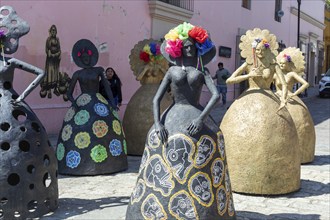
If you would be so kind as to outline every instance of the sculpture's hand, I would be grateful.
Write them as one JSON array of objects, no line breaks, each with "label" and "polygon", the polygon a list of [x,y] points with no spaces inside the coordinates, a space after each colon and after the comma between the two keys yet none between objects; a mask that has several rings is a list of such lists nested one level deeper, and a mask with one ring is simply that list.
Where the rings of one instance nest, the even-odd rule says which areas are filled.
[{"label": "sculpture's hand", "polygon": [[19,96],[17,99],[13,99],[10,101],[12,106],[18,107],[20,104],[22,100],[23,99]]},{"label": "sculpture's hand", "polygon": [[189,125],[187,129],[190,136],[191,134],[191,136],[194,135],[202,129],[203,125],[203,124],[202,120],[198,119],[196,119],[192,121],[190,125]]},{"label": "sculpture's hand", "polygon": [[251,77],[261,77],[262,75],[262,73],[260,72],[258,68],[254,68],[247,74]]},{"label": "sculpture's hand", "polygon": [[164,126],[164,125],[160,123],[156,123],[155,126],[155,130],[157,134],[159,139],[160,139],[162,143],[165,143],[167,140],[168,136],[168,132]]},{"label": "sculpture's hand", "polygon": [[286,106],[287,100],[283,100],[281,97],[281,102],[279,107],[277,111],[278,112],[279,111]]}]

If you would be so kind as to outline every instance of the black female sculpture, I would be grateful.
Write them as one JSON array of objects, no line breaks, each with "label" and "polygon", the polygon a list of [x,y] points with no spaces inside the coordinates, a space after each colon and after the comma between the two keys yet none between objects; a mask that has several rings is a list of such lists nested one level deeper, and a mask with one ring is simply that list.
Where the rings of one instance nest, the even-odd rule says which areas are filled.
[{"label": "black female sculpture", "polygon": [[[82,68],[74,73],[68,91],[68,98],[73,104],[66,113],[61,131],[59,136],[56,154],[59,162],[59,171],[61,174],[82,175],[94,175],[118,172],[127,169],[127,152],[126,143],[120,120],[117,114],[111,90],[107,83],[104,74],[104,69],[101,67],[94,67],[98,60],[98,51],[94,44],[89,40],[83,39],[76,42],[72,50],[72,56],[76,65]],[[111,101],[110,104],[99,92],[99,79],[103,84],[107,94]],[[79,82],[81,93],[75,100],[72,95],[77,82]]]},{"label": "black female sculpture", "polygon": [[[217,125],[209,115],[211,109],[219,99],[219,95],[210,75],[204,68],[203,64],[207,64],[215,55],[215,48],[204,29],[183,23],[169,32],[166,36],[161,48],[162,55],[174,65],[167,72],[153,100],[154,124],[147,135],[146,146],[143,154],[136,185],[131,196],[125,219],[236,219],[235,214],[225,153],[223,136]],[[170,86],[173,97],[173,103],[160,118],[160,101]],[[200,105],[199,101],[203,85],[209,89],[212,96],[205,108]]]},{"label": "black female sculpture", "polygon": [[[3,53],[12,54],[17,51],[19,38],[29,32],[29,27],[27,23],[18,16],[12,7],[3,5],[0,9],[0,36],[2,55],[0,58],[0,104],[1,108],[0,115],[0,219],[23,219],[40,217],[45,214],[56,209],[58,205],[57,162],[53,148],[50,145],[46,131],[37,117],[24,100],[29,93],[40,83],[44,74],[43,70],[14,58],[6,58]],[[15,68],[38,75],[22,94],[18,95],[12,86]]]}]

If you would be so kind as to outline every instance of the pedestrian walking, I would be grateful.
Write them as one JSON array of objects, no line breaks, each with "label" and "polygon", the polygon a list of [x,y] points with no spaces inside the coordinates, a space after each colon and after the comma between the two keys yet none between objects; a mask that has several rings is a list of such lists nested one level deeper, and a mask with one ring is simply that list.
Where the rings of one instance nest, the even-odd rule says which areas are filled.
[{"label": "pedestrian walking", "polygon": [[215,76],[211,78],[218,80],[217,81],[217,89],[219,93],[220,95],[221,93],[221,99],[224,106],[226,104],[226,100],[227,86],[226,81],[230,76],[230,74],[228,70],[223,67],[223,63],[221,62],[219,62],[218,65],[218,69],[216,72]]}]

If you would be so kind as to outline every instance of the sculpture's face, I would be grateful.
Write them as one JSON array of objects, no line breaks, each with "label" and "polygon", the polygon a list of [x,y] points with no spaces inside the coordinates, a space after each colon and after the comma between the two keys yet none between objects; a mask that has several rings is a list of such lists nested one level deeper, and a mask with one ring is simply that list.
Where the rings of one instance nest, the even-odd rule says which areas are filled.
[{"label": "sculpture's face", "polygon": [[146,200],[143,202],[142,207],[141,206],[143,216],[147,219],[165,219],[167,218],[166,213],[165,214],[161,205],[157,199],[154,195],[150,195],[152,196],[148,196]]},{"label": "sculpture's face", "polygon": [[84,52],[82,53],[80,59],[81,57],[81,62],[85,64],[85,65],[89,65],[91,61],[90,57],[87,52]]},{"label": "sculpture's face", "polygon": [[257,57],[259,58],[263,58],[265,54],[264,55],[265,51],[265,48],[263,44],[264,43],[259,43],[256,48],[255,51]]},{"label": "sculpture's face", "polygon": [[189,38],[183,41],[183,43],[182,52],[183,56],[188,57],[195,57],[196,55],[196,47],[194,43],[194,40],[190,38]]},{"label": "sculpture's face", "polygon": [[281,58],[279,62],[280,69],[285,72],[290,71],[289,63],[287,62],[285,58]]},{"label": "sculpture's face", "polygon": [[50,30],[50,35],[53,37],[55,37],[57,33],[57,31],[55,27],[56,26],[52,26]]},{"label": "sculpture's face", "polygon": [[211,183],[207,176],[204,175],[206,174],[200,174],[190,180],[189,187],[190,192],[194,195],[197,199],[198,200],[203,203],[208,204],[212,201],[213,197],[211,186]]},{"label": "sculpture's face", "polygon": [[198,146],[198,151],[196,155],[196,164],[200,166],[204,164],[205,162],[209,160],[211,155],[213,152],[215,148],[212,142],[207,138],[203,138],[200,142]]}]

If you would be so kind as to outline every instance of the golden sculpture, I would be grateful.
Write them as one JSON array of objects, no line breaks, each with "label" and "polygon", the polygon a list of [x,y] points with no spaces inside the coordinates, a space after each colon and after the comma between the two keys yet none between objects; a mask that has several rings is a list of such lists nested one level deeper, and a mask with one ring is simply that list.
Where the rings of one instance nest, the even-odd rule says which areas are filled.
[{"label": "golden sculpture", "polygon": [[45,69],[46,75],[41,84],[41,88],[40,95],[43,99],[47,94],[48,98],[51,98],[52,96],[51,90],[53,89],[55,95],[59,96],[60,94],[58,90],[59,76],[59,68],[61,57],[61,51],[59,38],[57,36],[57,29],[55,25],[52,25],[49,30],[49,36],[47,39],[45,48],[47,57],[46,60]]},{"label": "golden sculpture", "polygon": [[[304,57],[301,51],[297,48],[293,47],[290,47],[283,50],[277,57],[277,61],[281,69],[284,74],[285,80],[288,86],[288,99],[287,108],[291,115],[296,127],[298,136],[298,145],[301,152],[301,163],[305,163],[312,162],[314,158],[315,148],[315,130],[313,121],[307,107],[303,102],[297,95],[298,95],[308,88],[309,84],[303,78],[305,68],[305,64]],[[282,85],[276,76],[274,77],[276,89],[276,93],[278,96],[282,96]],[[302,85],[294,93],[293,90],[294,84],[298,82]]]},{"label": "golden sculpture", "polygon": [[[268,30],[263,30],[256,28],[247,32],[241,38],[241,42],[239,46],[241,50],[241,56],[247,60],[226,80],[228,84],[238,83],[245,80],[249,81],[249,87],[230,107],[224,116],[220,126],[223,132],[226,143],[226,151],[233,191],[252,194],[284,194],[298,190],[300,186],[300,161],[297,134],[294,123],[288,111],[285,107],[287,92],[287,86],[282,72],[276,61],[277,50],[278,46],[275,35],[270,34]],[[280,99],[269,88],[275,74],[277,76],[282,85],[282,92]],[[248,73],[243,75],[244,72]]]},{"label": "golden sculpture", "polygon": [[[128,147],[127,151],[129,155],[142,155],[145,147],[145,138],[149,130],[153,123],[152,101],[161,81],[169,67],[168,61],[161,56],[159,49],[161,42],[150,39],[145,39],[137,43],[131,51],[129,58],[132,71],[137,80],[143,85],[134,93],[127,106],[123,120],[123,126],[125,129],[126,139]],[[171,104],[171,98],[169,94],[166,94],[161,103],[161,113]]]}]

